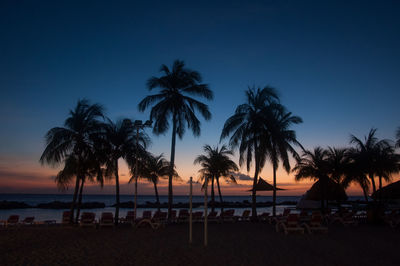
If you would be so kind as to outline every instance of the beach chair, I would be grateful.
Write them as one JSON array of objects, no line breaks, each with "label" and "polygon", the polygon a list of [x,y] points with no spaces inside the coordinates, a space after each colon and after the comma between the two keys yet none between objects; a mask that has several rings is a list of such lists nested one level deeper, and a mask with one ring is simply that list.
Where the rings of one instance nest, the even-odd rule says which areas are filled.
[{"label": "beach chair", "polygon": [[128,211],[125,217],[120,218],[120,222],[123,223],[130,224],[134,224],[135,222],[135,217],[136,219],[135,212],[133,211]]},{"label": "beach chair", "polygon": [[209,222],[218,222],[219,220],[218,213],[214,211],[215,212],[210,212],[207,216],[208,223]]},{"label": "beach chair", "polygon": [[286,235],[289,233],[297,233],[304,234],[304,227],[300,226],[299,221],[299,215],[297,214],[289,214],[286,220],[287,221],[281,221],[276,224],[276,231],[278,232],[283,231]]},{"label": "beach chair", "polygon": [[271,223],[271,219],[270,214],[269,212],[263,212],[262,214],[258,215],[259,222],[260,221],[265,221],[269,223]]},{"label": "beach chair", "polygon": [[21,224],[26,225],[33,225],[34,223],[35,217],[31,216],[33,217],[26,217],[21,223]]},{"label": "beach chair", "polygon": [[236,221],[234,215],[235,211],[234,209],[230,209],[230,210],[223,211],[220,215],[220,221],[223,222],[234,222]]},{"label": "beach chair", "polygon": [[61,224],[64,225],[66,225],[70,224],[70,213],[72,212],[68,211],[64,211],[62,216],[62,220]]},{"label": "beach chair", "polygon": [[162,223],[160,224],[165,224],[167,220],[167,212],[157,211],[156,211],[153,216],[152,221],[153,222]]},{"label": "beach chair", "polygon": [[180,209],[179,212],[177,219],[178,224],[179,223],[183,222],[187,222],[189,218],[189,213],[187,209]]},{"label": "beach chair", "polygon": [[81,216],[80,222],[80,226],[83,227],[96,227],[95,218],[95,213],[89,212],[83,212]]},{"label": "beach chair", "polygon": [[307,223],[303,223],[303,227],[305,228],[308,233],[327,233],[328,231],[328,227],[324,226],[323,225],[323,220],[324,220],[322,215],[319,211],[315,211],[312,213],[311,220]]},{"label": "beach chair", "polygon": [[271,222],[272,223],[276,225],[277,224],[281,222],[285,222],[287,218],[290,214],[291,210],[287,208],[285,208],[282,214],[278,215],[275,217],[274,217],[270,220]]},{"label": "beach chair", "polygon": [[347,210],[342,211],[344,212],[338,213],[342,216],[336,216],[331,222],[331,223],[335,224],[340,224],[344,226],[356,226],[358,225],[358,221],[357,220],[353,218],[354,213]]},{"label": "beach chair", "polygon": [[244,210],[241,216],[235,216],[236,221],[249,221],[250,219],[250,210]]},{"label": "beach chair", "polygon": [[193,222],[202,222],[203,218],[203,212],[201,211],[195,211],[197,212],[193,212],[192,215]]},{"label": "beach chair", "polygon": [[109,212],[103,212],[101,215],[100,221],[99,224],[100,227],[113,227],[114,225],[114,217],[113,213]]},{"label": "beach chair", "polygon": [[159,211],[156,211],[153,217],[151,217],[151,211],[144,211],[141,219],[137,220],[137,222],[135,227],[138,228],[142,227],[149,226],[154,230],[159,228],[162,224],[161,220],[164,216],[166,219],[167,213],[163,213]]},{"label": "beach chair", "polygon": [[299,215],[299,222],[302,223],[309,223],[312,218],[311,215],[310,217],[308,211],[304,210],[301,210],[300,214]]},{"label": "beach chair", "polygon": [[6,226],[5,224],[6,227],[11,226],[17,226],[19,221],[19,215],[10,215],[6,222]]},{"label": "beach chair", "polygon": [[171,214],[170,221],[172,222],[176,222],[177,220],[177,211],[175,210],[171,210]]}]

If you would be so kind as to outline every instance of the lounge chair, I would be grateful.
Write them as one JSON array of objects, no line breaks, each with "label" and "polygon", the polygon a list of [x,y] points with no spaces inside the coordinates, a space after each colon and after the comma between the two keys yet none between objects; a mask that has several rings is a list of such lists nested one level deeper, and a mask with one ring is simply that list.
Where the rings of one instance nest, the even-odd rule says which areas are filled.
[{"label": "lounge chair", "polygon": [[167,212],[157,211],[156,211],[153,216],[152,218],[152,222],[155,222],[160,223],[164,225],[166,223],[167,219]]},{"label": "lounge chair", "polygon": [[210,212],[207,216],[208,223],[209,222],[218,222],[219,220],[218,213],[214,211],[215,212]]},{"label": "lounge chair", "polygon": [[171,216],[169,220],[172,222],[176,222],[177,220],[177,211],[175,210],[171,210]]},{"label": "lounge chair", "polygon": [[197,212],[193,212],[192,215],[193,222],[201,222],[203,219],[203,212],[201,211],[195,211]]},{"label": "lounge chair", "polygon": [[235,219],[238,221],[249,221],[250,219],[250,210],[244,210],[241,216],[235,216]]},{"label": "lounge chair", "polygon": [[180,209],[179,212],[177,219],[178,224],[179,223],[188,221],[189,217],[189,213],[187,209]]},{"label": "lounge chair", "polygon": [[135,222],[135,220],[136,216],[134,211],[128,211],[125,217],[121,218],[120,217],[120,222],[123,223],[132,224],[132,226]]},{"label": "lounge chair", "polygon": [[303,223],[304,228],[305,228],[308,233],[327,233],[328,231],[328,227],[324,226],[323,225],[323,218],[322,214],[318,211],[314,211],[312,214],[311,219],[308,223]]},{"label": "lounge chair", "polygon": [[291,210],[287,208],[285,208],[282,214],[275,216],[277,217],[272,217],[270,220],[271,223],[276,224],[280,223],[281,222],[285,222],[287,218],[290,214]]},{"label": "lounge chair", "polygon": [[33,225],[34,223],[35,217],[31,216],[33,217],[26,217],[21,223],[24,225]]},{"label": "lounge chair", "polygon": [[356,226],[358,225],[358,221],[352,216],[356,213],[353,212],[350,212],[346,210],[340,213],[341,216],[335,216],[331,222],[332,223],[338,223],[344,226]]},{"label": "lounge chair", "polygon": [[236,220],[234,216],[235,211],[234,209],[230,209],[230,210],[223,211],[220,215],[220,221],[223,222],[235,222]]},{"label": "lounge chair", "polygon": [[297,233],[304,234],[304,227],[301,227],[299,223],[299,215],[297,214],[289,214],[286,220],[287,221],[280,221],[280,222],[276,224],[276,231],[278,232],[283,231],[286,235],[289,233]]},{"label": "lounge chair", "polygon": [[62,216],[62,220],[61,224],[63,225],[67,225],[70,224],[70,211],[64,211]]},{"label": "lounge chair", "polygon": [[80,226],[83,227],[96,227],[95,218],[95,213],[89,212],[83,212],[81,216],[80,222]]},{"label": "lounge chair", "polygon": [[260,221],[265,221],[271,223],[271,219],[270,214],[269,212],[263,212],[262,214],[258,215],[259,222]]},{"label": "lounge chair", "polygon": [[146,226],[150,226],[152,229],[156,229],[160,228],[163,223],[161,220],[164,219],[165,222],[167,215],[167,213],[158,211],[157,210],[152,218],[151,215],[151,211],[144,211],[143,214],[142,218],[137,220],[135,227],[138,228]]},{"label": "lounge chair", "polygon": [[109,212],[103,212],[101,215],[100,221],[99,224],[100,227],[113,227],[114,225],[114,217],[113,213]]},{"label": "lounge chair", "polygon": [[10,215],[8,219],[7,218],[6,227],[11,226],[17,226],[19,221],[19,215]]}]

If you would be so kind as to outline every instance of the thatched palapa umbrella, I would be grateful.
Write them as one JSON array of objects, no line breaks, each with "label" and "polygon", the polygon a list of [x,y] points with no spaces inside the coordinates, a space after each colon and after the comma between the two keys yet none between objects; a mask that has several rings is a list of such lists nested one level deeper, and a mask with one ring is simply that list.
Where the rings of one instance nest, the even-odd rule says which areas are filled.
[{"label": "thatched palapa umbrella", "polygon": [[[255,190],[258,191],[273,191],[273,186],[260,177],[255,187]],[[286,190],[281,188],[280,188],[276,188],[276,190]],[[254,188],[251,189],[247,191],[253,191]]]},{"label": "thatched palapa umbrella", "polygon": [[378,190],[374,193],[373,193],[371,197],[373,198],[390,199],[400,199],[400,181],[399,181],[392,183]]}]

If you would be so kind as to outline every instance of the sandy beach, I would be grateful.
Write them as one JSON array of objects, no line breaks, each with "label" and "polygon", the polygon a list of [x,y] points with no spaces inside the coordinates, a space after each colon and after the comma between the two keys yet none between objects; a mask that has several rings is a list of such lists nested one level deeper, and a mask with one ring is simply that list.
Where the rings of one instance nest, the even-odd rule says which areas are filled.
[{"label": "sandy beach", "polygon": [[210,224],[209,229],[209,244],[207,248],[203,247],[203,224],[194,224],[194,240],[192,245],[188,244],[188,224],[170,225],[155,231],[149,228],[140,228],[135,230],[129,227],[113,229],[101,229],[69,227],[24,227],[4,229],[0,229],[0,265],[400,265],[398,250],[400,242],[400,230],[391,228],[387,226],[375,226],[363,225],[355,227],[330,226],[328,234],[314,235],[285,235],[281,233],[276,233],[272,225],[261,223],[236,223],[232,224]]}]

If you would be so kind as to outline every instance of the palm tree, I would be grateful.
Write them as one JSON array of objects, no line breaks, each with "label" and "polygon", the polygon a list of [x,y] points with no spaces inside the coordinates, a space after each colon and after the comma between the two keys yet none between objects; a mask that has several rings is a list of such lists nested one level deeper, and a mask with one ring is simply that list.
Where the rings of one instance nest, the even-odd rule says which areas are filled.
[{"label": "palm tree", "polygon": [[[152,154],[148,154],[148,156],[138,165],[138,169],[139,177],[143,178],[153,183],[155,192],[156,199],[156,203],[158,207],[158,210],[160,210],[160,203],[157,185],[159,181],[159,178],[166,178],[169,174],[169,169],[170,163],[163,157],[163,153],[158,156],[153,156]],[[130,164],[131,169],[131,173],[135,173],[135,168],[136,164]],[[132,176],[128,183],[135,181],[135,176]],[[179,177],[177,172],[174,170],[174,177]]]},{"label": "palm tree", "polygon": [[330,173],[330,178],[332,179],[339,184],[341,184],[345,189],[348,185],[349,184],[344,184],[345,177],[348,175],[350,159],[348,155],[348,149],[344,148],[328,147],[326,157],[327,155],[327,162],[329,166],[328,166]]},{"label": "palm tree", "polygon": [[93,139],[101,132],[102,124],[98,119],[104,118],[102,105],[96,104],[91,105],[88,100],[82,99],[84,100],[79,100],[74,110],[70,111],[69,116],[64,123],[64,127],[55,127],[49,130],[46,135],[46,147],[40,159],[41,164],[48,164],[56,166],[66,160],[69,156],[73,156],[76,160],[77,166],[75,188],[70,213],[70,221],[73,222],[74,214],[74,210],[80,185],[80,181],[83,179],[85,174],[84,167],[82,167],[85,156],[93,150]]},{"label": "palm tree", "polygon": [[[121,157],[127,161],[132,159],[130,158],[134,158],[137,145],[132,121],[129,119],[120,120],[115,123],[108,119],[108,122],[105,126],[104,153],[108,155],[106,163],[106,177],[115,179],[116,189],[116,200],[115,223],[117,226],[119,215],[119,207],[120,203],[119,186],[118,161]],[[142,147],[146,147],[147,143],[146,139],[140,137],[139,141],[141,142]]]},{"label": "palm tree", "polygon": [[329,177],[330,168],[327,159],[328,152],[321,147],[317,147],[312,151],[304,150],[301,156],[298,160],[296,166],[291,170],[295,172],[295,180],[298,181],[305,179],[312,179],[320,182],[321,186],[321,207],[323,211],[324,209],[326,192],[326,188]]},{"label": "palm tree", "polygon": [[[399,165],[400,159],[398,154],[395,154],[394,148],[391,144],[378,150],[378,152],[376,160],[376,170],[375,174],[378,176],[379,184],[379,189],[382,189],[383,183],[382,181],[385,180],[386,182],[390,182],[392,178],[392,175],[398,172],[399,172]],[[378,195],[379,197],[379,201],[380,199],[380,195]]]},{"label": "palm tree", "polygon": [[[199,171],[201,174],[200,179],[205,181],[206,177],[207,177],[208,182],[212,183],[211,190],[212,212],[215,208],[215,202],[214,181],[216,181],[221,204],[221,213],[223,210],[223,203],[222,196],[219,179],[221,177],[230,182],[236,183],[236,179],[234,177],[231,173],[234,171],[238,171],[239,169],[235,162],[232,161],[229,156],[233,156],[233,151],[228,149],[224,144],[220,149],[217,145],[214,149],[210,145],[206,145],[202,148],[206,155],[200,155],[195,158],[194,164],[199,164],[203,167]],[[206,187],[204,183],[203,187]]]},{"label": "palm tree", "polygon": [[273,108],[267,109],[269,110],[266,122],[266,136],[263,141],[267,142],[269,141],[272,143],[262,143],[266,148],[270,155],[269,158],[272,164],[273,168],[273,216],[276,216],[276,172],[279,165],[279,161],[282,161],[282,164],[285,170],[289,173],[291,168],[288,153],[289,151],[294,158],[298,159],[299,155],[293,147],[292,145],[296,145],[300,147],[304,150],[301,144],[297,140],[295,131],[290,129],[291,125],[302,123],[302,119],[297,116],[293,116],[291,112],[287,112],[284,106],[275,104]]},{"label": "palm tree", "polygon": [[170,171],[168,181],[168,217],[171,218],[171,214],[173,199],[172,181],[175,164],[175,152],[176,134],[182,140],[187,126],[192,132],[194,136],[200,136],[200,122],[196,116],[196,110],[207,120],[211,119],[211,114],[207,105],[189,96],[194,96],[203,97],[209,100],[213,99],[213,94],[206,84],[201,84],[202,80],[201,76],[198,72],[185,68],[184,61],[176,60],[170,70],[166,65],[162,65],[160,70],[164,75],[160,77],[152,77],[148,80],[147,86],[150,91],[156,88],[160,88],[160,93],[147,96],[138,105],[140,111],[142,112],[152,105],[150,119],[155,121],[153,132],[158,135],[166,133],[170,126],[170,120],[172,120],[172,135],[170,165]]},{"label": "palm tree", "polygon": [[267,86],[262,89],[249,88],[246,93],[247,102],[238,106],[235,111],[234,115],[228,118],[225,123],[221,135],[221,140],[229,136],[231,136],[229,143],[231,147],[239,147],[239,165],[241,166],[246,162],[247,171],[249,171],[254,157],[255,165],[255,169],[253,181],[252,204],[252,216],[255,220],[257,216],[256,207],[256,192],[255,188],[258,178],[267,158],[267,153],[266,151],[271,149],[269,141],[265,139],[268,134],[265,134],[266,130],[266,114],[270,112],[268,109],[273,108],[279,100],[277,93],[273,88]]},{"label": "palm tree", "polygon": [[357,160],[360,165],[362,165],[364,172],[368,177],[372,185],[373,192],[374,194],[376,190],[376,186],[374,177],[377,172],[377,159],[380,155],[380,151],[387,148],[391,146],[387,140],[379,140],[375,137],[376,129],[372,128],[367,136],[365,136],[363,141],[351,134],[350,144],[355,144],[356,148],[351,150],[351,154],[354,160]]},{"label": "palm tree", "polygon": [[103,174],[103,170],[101,167],[101,161],[96,157],[94,153],[90,153],[87,157],[83,158],[83,160],[79,165],[77,158],[73,155],[71,155],[66,158],[64,167],[56,176],[55,180],[60,191],[67,190],[69,183],[78,175],[80,167],[82,173],[78,195],[78,203],[76,207],[77,211],[75,218],[75,223],[77,223],[79,217],[81,204],[82,202],[83,188],[87,179],[91,182],[99,182],[102,188],[104,183]]},{"label": "palm tree", "polygon": [[399,126],[396,132],[396,146],[397,148],[400,147],[400,128]]}]

